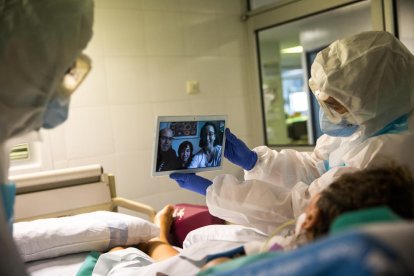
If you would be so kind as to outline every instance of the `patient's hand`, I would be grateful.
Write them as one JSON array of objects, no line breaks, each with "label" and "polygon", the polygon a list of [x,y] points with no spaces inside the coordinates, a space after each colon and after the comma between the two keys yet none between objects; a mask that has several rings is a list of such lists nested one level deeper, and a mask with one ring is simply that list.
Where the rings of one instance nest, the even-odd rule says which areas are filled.
[{"label": "patient's hand", "polygon": [[160,228],[160,235],[159,239],[164,242],[169,243],[169,242],[168,238],[171,226],[173,222],[173,218],[174,206],[170,205],[167,205],[157,213],[154,219],[154,223]]},{"label": "patient's hand", "polygon": [[116,247],[115,247],[109,250],[108,252],[112,252],[121,250],[126,249],[124,247],[120,246]]}]

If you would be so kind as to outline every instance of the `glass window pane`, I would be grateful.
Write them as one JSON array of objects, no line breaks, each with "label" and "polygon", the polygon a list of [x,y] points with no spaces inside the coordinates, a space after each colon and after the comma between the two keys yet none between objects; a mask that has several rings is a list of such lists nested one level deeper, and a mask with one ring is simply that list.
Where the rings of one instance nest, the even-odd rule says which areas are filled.
[{"label": "glass window pane", "polygon": [[307,146],[312,145],[321,134],[319,127],[318,117],[319,107],[308,87],[309,70],[312,62],[317,53],[336,39],[366,30],[371,30],[370,1],[364,1],[281,25],[263,30],[257,32],[258,42],[263,111],[265,124],[265,138],[267,146],[278,145]]},{"label": "glass window pane", "polygon": [[413,54],[414,52],[414,1],[410,0],[400,0],[395,2],[397,6],[398,24],[398,32],[399,38],[407,47]]}]

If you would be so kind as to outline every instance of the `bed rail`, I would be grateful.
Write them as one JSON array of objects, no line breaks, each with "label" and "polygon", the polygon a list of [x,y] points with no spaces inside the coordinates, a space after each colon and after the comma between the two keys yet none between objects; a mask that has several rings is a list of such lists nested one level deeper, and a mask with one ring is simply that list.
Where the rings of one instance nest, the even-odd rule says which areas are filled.
[{"label": "bed rail", "polygon": [[100,210],[118,211],[118,207],[125,208],[146,215],[149,220],[153,221],[156,211],[150,206],[120,197],[116,195],[115,177],[111,174],[105,173],[101,165],[91,165],[85,166],[47,171],[10,177],[16,185],[15,221],[27,221],[41,218],[58,217]]}]

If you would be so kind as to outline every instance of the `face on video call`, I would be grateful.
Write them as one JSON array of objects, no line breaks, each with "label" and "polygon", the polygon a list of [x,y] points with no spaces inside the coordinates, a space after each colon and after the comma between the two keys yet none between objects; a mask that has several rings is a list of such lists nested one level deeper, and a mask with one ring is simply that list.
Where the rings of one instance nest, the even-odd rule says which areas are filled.
[{"label": "face on video call", "polygon": [[216,137],[215,130],[213,126],[211,125],[207,125],[204,132],[200,138],[203,140],[203,144],[205,148],[212,147],[214,146],[214,144]]},{"label": "face on video call", "polygon": [[164,152],[168,151],[171,147],[172,145],[173,135],[173,131],[170,129],[162,129],[160,133],[160,150]]},{"label": "face on video call", "polygon": [[188,145],[183,149],[182,149],[180,153],[179,152],[180,158],[183,162],[187,162],[189,159],[191,155],[191,150],[189,145]]}]

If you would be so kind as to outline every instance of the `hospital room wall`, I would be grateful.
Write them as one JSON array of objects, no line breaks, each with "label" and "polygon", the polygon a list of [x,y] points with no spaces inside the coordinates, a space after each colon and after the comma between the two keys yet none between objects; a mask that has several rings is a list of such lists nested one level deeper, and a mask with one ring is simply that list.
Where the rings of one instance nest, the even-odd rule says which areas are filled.
[{"label": "hospital room wall", "polygon": [[[93,68],[90,75],[73,96],[68,121],[54,130],[43,131],[43,165],[40,170],[71,167],[98,163],[103,165],[105,171],[115,174],[118,195],[146,203],[158,209],[167,203],[205,203],[203,196],[182,190],[168,176],[150,177],[152,160],[155,122],[156,115],[228,115],[228,126],[243,139],[249,140],[247,99],[246,42],[247,38],[245,25],[240,19],[245,4],[244,0],[95,0],[95,11],[94,35],[86,51],[93,61]],[[189,79],[199,81],[200,93],[186,94],[186,83]],[[224,171],[235,174],[241,174],[240,170],[226,161]],[[211,179],[223,171],[200,174]]]}]

